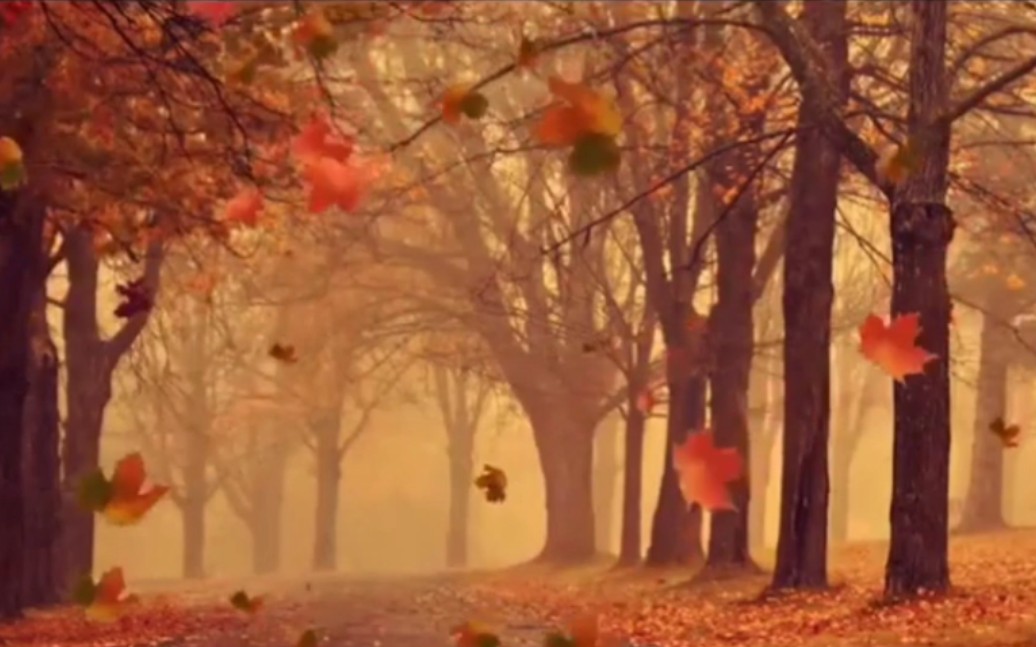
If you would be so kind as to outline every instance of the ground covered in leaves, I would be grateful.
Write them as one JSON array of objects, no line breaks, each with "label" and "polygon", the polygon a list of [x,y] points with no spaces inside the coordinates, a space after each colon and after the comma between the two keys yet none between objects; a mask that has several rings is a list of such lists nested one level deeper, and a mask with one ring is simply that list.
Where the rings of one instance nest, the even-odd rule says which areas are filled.
[{"label": "ground covered in leaves", "polygon": [[[320,645],[367,647],[431,647],[450,644],[450,628],[468,620],[483,623],[499,633],[504,645],[540,645],[546,631],[584,613],[598,613],[604,633],[623,636],[638,645],[701,646],[707,645],[853,647],[909,644],[978,647],[1036,645],[1036,531],[954,539],[952,547],[954,594],[895,606],[878,605],[885,546],[878,544],[856,545],[837,552],[832,569],[832,591],[759,598],[766,576],[689,583],[688,573],[588,569],[561,572],[540,567],[523,567],[504,572],[393,580],[317,578],[307,582],[256,580],[245,583],[220,582],[156,592],[144,591],[140,605],[114,623],[94,623],[83,619],[81,609],[71,608],[29,614],[27,619],[0,627],[0,644],[7,646],[138,646],[189,647],[294,646],[305,630],[316,628]],[[267,595],[262,608],[251,614],[232,607],[227,598],[242,585],[253,595]]]}]

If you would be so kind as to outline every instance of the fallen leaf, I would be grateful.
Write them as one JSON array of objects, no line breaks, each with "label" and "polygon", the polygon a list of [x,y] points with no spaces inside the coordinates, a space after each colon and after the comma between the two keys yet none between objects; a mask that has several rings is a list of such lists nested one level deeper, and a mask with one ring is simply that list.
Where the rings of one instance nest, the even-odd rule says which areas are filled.
[{"label": "fallen leaf", "polygon": [[990,423],[989,428],[992,433],[998,437],[1005,448],[1013,448],[1019,445],[1020,426],[1015,424],[1010,425],[1006,425],[1002,417],[997,417]]},{"label": "fallen leaf", "polygon": [[731,499],[727,484],[741,478],[744,466],[742,458],[736,448],[717,448],[714,443],[713,431],[707,428],[701,431],[692,431],[682,444],[673,446],[673,466],[679,476],[679,486],[684,499],[688,506],[696,503],[706,510],[711,511],[736,509]]},{"label": "fallen leaf", "polygon": [[1008,289],[1012,291],[1019,291],[1024,289],[1027,284],[1022,278],[1015,273],[1011,273],[1005,280],[1005,284]]},{"label": "fallen leaf", "polygon": [[254,614],[260,610],[264,604],[264,598],[261,596],[250,597],[244,590],[239,590],[230,596],[229,601],[234,608],[249,614]]},{"label": "fallen leaf", "polygon": [[318,643],[318,637],[316,631],[312,629],[308,629],[302,633],[296,644],[296,647],[317,647]]},{"label": "fallen leaf", "polygon": [[468,621],[452,628],[450,634],[455,643],[455,647],[499,647],[500,643],[499,637],[483,624]]},{"label": "fallen leaf", "polygon": [[483,473],[475,479],[474,484],[477,488],[484,490],[487,502],[503,502],[506,498],[507,478],[504,471],[496,467],[487,464],[483,466]]},{"label": "fallen leaf", "polygon": [[883,320],[875,315],[869,315],[859,329],[860,339],[860,352],[869,360],[881,368],[894,379],[902,383],[905,377],[923,373],[925,364],[937,357],[924,349],[916,346],[916,338],[920,333],[919,314],[913,313],[896,316],[887,327]]},{"label": "fallen leaf", "polygon": [[274,343],[269,349],[268,354],[271,357],[285,363],[296,363],[298,359],[294,345],[283,345],[279,343]]}]

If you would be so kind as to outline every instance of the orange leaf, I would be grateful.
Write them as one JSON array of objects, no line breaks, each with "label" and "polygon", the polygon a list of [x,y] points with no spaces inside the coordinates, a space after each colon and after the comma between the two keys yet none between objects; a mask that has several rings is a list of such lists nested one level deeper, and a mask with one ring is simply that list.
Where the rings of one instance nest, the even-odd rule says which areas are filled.
[{"label": "orange leaf", "polygon": [[138,598],[133,595],[122,597],[125,591],[125,582],[123,572],[119,566],[104,573],[94,588],[94,596],[92,601],[85,610],[86,616],[92,620],[109,622],[115,620],[122,614],[125,606],[137,602]]},{"label": "orange leaf", "polygon": [[168,487],[156,485],[145,491],[144,486],[147,476],[142,457],[139,453],[131,453],[118,462],[111,477],[112,495],[103,512],[107,520],[115,525],[130,525],[140,520],[168,491]]},{"label": "orange leaf", "polygon": [[616,136],[621,128],[621,117],[612,101],[581,83],[569,83],[557,77],[549,77],[548,82],[551,93],[565,104],[556,104],[547,109],[540,121],[534,129],[535,136],[541,143],[551,146],[565,146],[575,144],[578,139],[592,133],[610,136]]},{"label": "orange leaf", "polygon": [[341,162],[328,156],[307,164],[303,173],[305,179],[310,185],[309,212],[316,214],[324,213],[332,206],[336,206],[344,211],[349,212],[356,210],[372,178],[373,171],[369,168]]},{"label": "orange leaf", "polygon": [[597,614],[582,614],[573,619],[569,624],[569,635],[576,647],[597,647],[599,631]]},{"label": "orange leaf", "polygon": [[469,84],[458,84],[450,87],[445,91],[441,101],[442,113],[443,121],[451,125],[459,122],[462,112],[462,105],[465,99],[471,91],[472,86]]},{"label": "orange leaf", "polygon": [[310,162],[323,157],[329,157],[338,161],[343,162],[349,159],[353,151],[354,146],[351,138],[340,136],[334,133],[327,119],[321,116],[314,116],[295,139],[292,144],[292,150],[298,160],[304,162]]},{"label": "orange leaf", "polygon": [[256,188],[244,188],[227,203],[225,211],[225,221],[232,224],[240,224],[247,227],[255,227],[258,222],[259,211],[263,208],[263,196]]},{"label": "orange leaf", "polygon": [[238,3],[230,2],[187,1],[186,5],[187,11],[191,14],[208,22],[217,27],[221,27],[235,15],[239,8]]},{"label": "orange leaf", "polygon": [[881,318],[871,314],[859,328],[860,340],[860,352],[901,384],[906,376],[923,373],[925,364],[937,357],[924,349],[916,346],[916,338],[920,333],[919,314],[912,313],[895,317],[890,325],[886,326]]},{"label": "orange leaf", "polygon": [[735,448],[717,448],[714,444],[714,436],[712,431],[707,428],[701,431],[689,433],[683,444],[674,446],[673,459],[673,466],[679,475],[680,490],[687,504],[697,503],[704,509],[710,511],[735,509],[726,485],[741,478],[744,466],[742,457]]}]

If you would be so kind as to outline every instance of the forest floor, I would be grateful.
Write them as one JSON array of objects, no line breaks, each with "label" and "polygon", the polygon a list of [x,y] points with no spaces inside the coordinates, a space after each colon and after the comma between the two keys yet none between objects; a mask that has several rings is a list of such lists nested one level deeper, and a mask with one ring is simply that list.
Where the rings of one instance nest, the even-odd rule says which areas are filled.
[{"label": "forest floor", "polygon": [[[142,604],[113,624],[88,623],[74,608],[32,613],[20,622],[0,626],[0,645],[15,647],[245,647],[295,647],[303,631],[313,627],[326,647],[433,647],[450,645],[450,628],[467,620],[481,622],[498,632],[505,646],[541,645],[544,633],[579,613],[598,613],[604,630],[639,645],[679,646],[844,647],[927,645],[942,647],[1036,646],[1036,531],[1014,531],[991,535],[954,538],[951,548],[953,594],[889,607],[878,603],[886,547],[879,543],[849,545],[834,552],[831,571],[833,586],[829,591],[759,598],[768,578],[763,575],[695,583],[685,571],[609,570],[603,567],[560,571],[531,565],[493,572],[376,580],[320,576],[307,581],[257,580],[179,586],[162,592],[144,592]],[[252,616],[232,608],[226,600],[232,591],[243,586],[252,595],[268,595],[265,606]]]}]

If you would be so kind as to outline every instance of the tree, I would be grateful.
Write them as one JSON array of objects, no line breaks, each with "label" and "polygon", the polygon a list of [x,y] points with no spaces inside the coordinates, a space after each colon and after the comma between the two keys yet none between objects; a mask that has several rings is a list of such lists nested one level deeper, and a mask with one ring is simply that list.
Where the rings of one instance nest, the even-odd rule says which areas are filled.
[{"label": "tree", "polygon": [[814,115],[818,128],[859,172],[882,191],[890,202],[890,231],[893,243],[893,280],[892,315],[917,312],[924,328],[918,343],[937,356],[923,374],[895,386],[894,478],[891,518],[892,536],[886,573],[885,594],[892,597],[924,590],[943,590],[949,585],[947,554],[947,502],[949,447],[948,323],[950,311],[945,269],[946,251],[953,232],[953,220],[945,202],[951,124],[1036,67],[1036,58],[1025,59],[987,81],[953,104],[949,102],[945,55],[948,5],[941,3],[912,2],[913,19],[907,92],[909,99],[906,140],[923,146],[922,159],[901,184],[878,174],[876,152],[854,132],[838,110],[838,82],[814,38],[778,5],[756,1],[755,6],[772,39],[801,87],[817,88],[813,96],[803,93],[804,108]]},{"label": "tree", "polygon": [[485,410],[490,391],[491,384],[483,379],[473,378],[470,371],[437,363],[431,366],[436,401],[447,433],[449,465],[449,516],[446,547],[446,564],[450,567],[464,567],[468,565],[469,512],[474,473],[474,441]]}]

